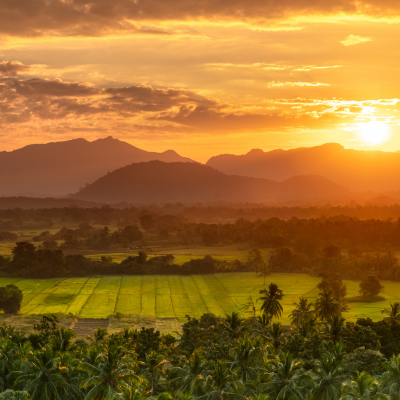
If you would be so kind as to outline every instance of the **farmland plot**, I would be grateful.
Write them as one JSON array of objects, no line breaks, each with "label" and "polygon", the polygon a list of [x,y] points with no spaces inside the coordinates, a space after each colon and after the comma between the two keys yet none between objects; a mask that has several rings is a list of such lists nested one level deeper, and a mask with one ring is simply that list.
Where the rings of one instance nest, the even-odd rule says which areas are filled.
[{"label": "farmland plot", "polygon": [[[319,292],[317,285],[321,279],[303,274],[273,274],[267,277],[266,284],[254,273],[222,273],[218,274],[183,276],[169,275],[121,276],[103,276],[86,278],[50,279],[45,280],[35,279],[0,278],[0,287],[12,283],[23,291],[24,296],[21,310],[22,314],[72,313],[83,318],[105,318],[113,314],[137,315],[139,319],[148,318],[165,325],[184,322],[187,315],[198,317],[208,312],[223,316],[236,312],[246,316],[243,306],[252,297],[258,311],[262,303],[255,301],[260,297],[259,291],[271,282],[278,284],[285,294],[282,304],[284,311],[280,321],[284,324],[291,322],[288,317],[299,297],[303,296],[314,302]],[[390,302],[400,301],[400,282],[383,281],[385,301],[373,303],[349,303],[349,312],[343,315],[350,321],[360,317],[369,317],[376,321],[382,318],[381,310],[388,306]],[[358,282],[346,281],[348,296],[356,295],[359,289]]]}]

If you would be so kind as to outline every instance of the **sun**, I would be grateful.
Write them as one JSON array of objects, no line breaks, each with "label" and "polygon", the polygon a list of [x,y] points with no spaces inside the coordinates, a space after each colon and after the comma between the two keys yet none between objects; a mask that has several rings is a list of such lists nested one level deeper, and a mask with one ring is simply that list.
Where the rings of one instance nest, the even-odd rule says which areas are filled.
[{"label": "sun", "polygon": [[367,144],[371,146],[381,144],[386,142],[390,139],[391,133],[391,129],[388,125],[383,122],[375,121],[371,121],[367,123],[362,123],[358,124],[358,133],[361,140]]}]

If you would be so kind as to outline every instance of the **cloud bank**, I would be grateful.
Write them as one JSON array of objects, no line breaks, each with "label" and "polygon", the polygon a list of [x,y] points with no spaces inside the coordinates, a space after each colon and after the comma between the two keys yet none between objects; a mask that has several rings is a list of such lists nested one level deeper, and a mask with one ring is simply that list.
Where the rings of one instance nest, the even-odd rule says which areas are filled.
[{"label": "cloud bank", "polygon": [[0,0],[0,35],[16,37],[29,37],[52,36],[62,37],[85,36],[93,37],[120,34],[146,34],[167,35],[174,33],[166,29],[147,25],[168,22],[209,21],[218,23],[231,22],[242,22],[262,26],[272,20],[279,20],[296,17],[331,16],[345,16],[377,18],[396,18],[400,16],[400,3],[396,0],[326,0],[322,1],[308,0],[186,0],[70,0]]}]

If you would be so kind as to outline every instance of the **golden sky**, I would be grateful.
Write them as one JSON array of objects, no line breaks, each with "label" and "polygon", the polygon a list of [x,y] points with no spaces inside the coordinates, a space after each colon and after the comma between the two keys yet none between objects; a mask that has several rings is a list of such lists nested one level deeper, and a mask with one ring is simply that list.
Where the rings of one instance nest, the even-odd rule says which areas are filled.
[{"label": "golden sky", "polygon": [[400,2],[396,0],[278,0],[0,0],[0,150],[12,150],[31,143],[44,143],[82,137],[91,140],[111,135],[146,150],[159,151],[173,149],[186,156],[201,161],[220,153],[243,154],[255,147],[265,150],[318,145],[327,142],[337,142],[348,148],[400,151],[400,72]]}]

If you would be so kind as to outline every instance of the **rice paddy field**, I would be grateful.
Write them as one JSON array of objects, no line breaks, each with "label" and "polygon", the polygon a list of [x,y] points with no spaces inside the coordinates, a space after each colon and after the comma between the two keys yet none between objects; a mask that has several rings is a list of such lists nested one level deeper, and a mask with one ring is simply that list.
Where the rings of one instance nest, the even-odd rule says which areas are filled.
[{"label": "rice paddy field", "polygon": [[[220,274],[181,276],[172,275],[120,276],[105,276],[85,278],[62,278],[41,280],[35,279],[0,278],[0,287],[12,283],[20,288],[24,295],[21,314],[71,313],[82,318],[104,318],[117,313],[175,319],[180,322],[185,321],[185,315],[200,317],[203,313],[210,312],[223,316],[235,312],[244,313],[243,306],[251,295],[255,301],[259,296],[259,290],[264,287],[262,278],[257,278],[254,273],[218,273]],[[318,294],[317,285],[321,279],[304,274],[270,274],[266,283],[275,282],[283,289],[285,296],[283,302],[284,314],[280,321],[284,324],[290,324],[288,316],[293,308],[293,304],[301,295],[313,302]],[[369,317],[376,321],[382,318],[381,310],[389,305],[389,302],[400,301],[400,282],[383,281],[385,301],[372,303],[349,303],[350,311],[344,315],[347,320],[355,320],[359,317]],[[358,294],[358,282],[345,281],[349,297]]]}]

